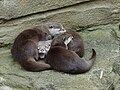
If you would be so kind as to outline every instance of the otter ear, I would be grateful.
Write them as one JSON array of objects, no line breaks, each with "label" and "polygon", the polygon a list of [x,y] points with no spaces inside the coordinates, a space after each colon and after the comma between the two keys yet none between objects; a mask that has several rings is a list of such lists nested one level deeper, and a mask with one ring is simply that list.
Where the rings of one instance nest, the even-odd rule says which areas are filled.
[{"label": "otter ear", "polygon": [[44,37],[48,37],[48,33],[45,32],[44,35]]},{"label": "otter ear", "polygon": [[45,31],[44,36],[47,36],[47,33]]}]

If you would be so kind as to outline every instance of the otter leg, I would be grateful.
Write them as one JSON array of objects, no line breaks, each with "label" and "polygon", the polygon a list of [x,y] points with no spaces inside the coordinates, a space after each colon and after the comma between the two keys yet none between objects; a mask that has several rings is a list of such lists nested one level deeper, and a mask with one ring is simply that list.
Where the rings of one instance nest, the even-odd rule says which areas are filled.
[{"label": "otter leg", "polygon": [[37,62],[32,58],[30,58],[30,59],[22,61],[23,62],[20,62],[21,65],[25,70],[35,72],[47,70],[51,70],[51,66],[48,64],[41,64]]}]

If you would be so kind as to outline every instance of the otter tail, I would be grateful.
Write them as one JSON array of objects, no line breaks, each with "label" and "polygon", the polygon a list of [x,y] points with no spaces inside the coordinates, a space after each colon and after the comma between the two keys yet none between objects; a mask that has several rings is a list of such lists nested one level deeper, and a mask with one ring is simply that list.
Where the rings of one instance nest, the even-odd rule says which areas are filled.
[{"label": "otter tail", "polygon": [[49,70],[51,69],[51,66],[48,64],[41,64],[37,62],[32,58],[28,59],[30,60],[26,60],[22,61],[24,60],[20,61],[19,62],[24,69],[28,71],[36,72],[40,71]]},{"label": "otter tail", "polygon": [[90,65],[91,67],[93,65],[95,60],[96,60],[96,52],[93,48],[92,51],[93,52],[91,57],[88,62]]},{"label": "otter tail", "polygon": [[93,65],[96,59],[96,52],[93,48],[92,51],[93,52],[91,58],[88,60],[86,60],[87,67],[85,68],[87,72],[88,71],[89,71]]},{"label": "otter tail", "polygon": [[85,73],[91,69],[96,59],[96,52],[93,48],[92,51],[93,52],[91,58],[88,60],[83,60],[81,64],[79,65],[81,65],[79,69],[80,69],[80,73]]},{"label": "otter tail", "polygon": [[88,60],[82,59],[78,62],[77,63],[76,67],[77,66],[76,68],[73,68],[75,69],[69,72],[71,74],[78,74],[85,73],[91,69],[96,59],[96,52],[93,48],[92,51],[93,52],[91,58]]}]

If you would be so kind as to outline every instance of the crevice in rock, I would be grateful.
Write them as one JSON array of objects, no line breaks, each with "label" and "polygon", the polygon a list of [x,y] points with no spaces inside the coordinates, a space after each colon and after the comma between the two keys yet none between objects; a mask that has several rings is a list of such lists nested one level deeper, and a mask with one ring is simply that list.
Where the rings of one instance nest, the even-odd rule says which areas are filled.
[{"label": "crevice in rock", "polygon": [[[112,28],[111,34],[115,40],[119,42],[119,44],[118,49],[120,53],[120,38],[115,30]],[[119,29],[120,31],[120,27],[119,25]],[[119,55],[120,55],[120,54],[119,53]]]},{"label": "crevice in rock", "polygon": [[82,4],[95,1],[96,0],[92,0],[88,1],[90,0],[82,2],[81,2],[74,4],[66,6],[65,6],[58,8],[48,10],[40,12],[37,12],[29,14],[22,16],[8,19],[4,18],[0,18],[0,24],[4,24],[4,23],[18,19],[20,19],[25,18],[30,16],[39,14],[43,14],[47,12],[47,13],[52,12],[59,10],[68,8]]},{"label": "crevice in rock", "polygon": [[7,47],[11,48],[9,47],[11,47],[11,43],[8,43],[6,44],[2,42],[0,42],[0,48]]},{"label": "crevice in rock", "polygon": [[115,90],[114,84],[112,82],[111,85],[105,90]]},{"label": "crevice in rock", "polygon": [[2,34],[4,35],[0,35],[0,38],[2,38],[6,36],[6,34]]},{"label": "crevice in rock", "polygon": [[120,41],[120,37],[118,36],[116,31],[112,28],[111,27],[112,32],[111,30],[111,35],[116,39],[114,40]]},{"label": "crevice in rock", "polygon": [[87,26],[85,27],[80,27],[76,29],[76,32],[84,32],[88,31],[91,32],[99,30],[101,30],[101,28],[87,29],[91,27]]},{"label": "crevice in rock", "polygon": [[7,19],[1,18],[0,19],[0,24],[4,23],[6,20]]},{"label": "crevice in rock", "polygon": [[[77,29],[73,28],[77,31],[75,32],[85,32],[83,33],[89,32],[100,31],[100,30],[103,31],[104,29],[97,27],[99,28],[92,28],[88,26],[84,27],[76,28]],[[98,26],[100,26],[99,24]]]}]

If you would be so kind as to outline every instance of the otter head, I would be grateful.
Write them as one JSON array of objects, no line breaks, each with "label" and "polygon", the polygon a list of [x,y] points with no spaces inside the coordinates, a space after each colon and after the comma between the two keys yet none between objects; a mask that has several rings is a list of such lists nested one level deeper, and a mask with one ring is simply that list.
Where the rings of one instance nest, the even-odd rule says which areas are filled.
[{"label": "otter head", "polygon": [[53,36],[66,32],[66,31],[63,26],[59,23],[55,22],[50,22],[45,24],[51,35]]},{"label": "otter head", "polygon": [[61,46],[66,48],[67,50],[68,48],[68,44],[73,40],[73,36],[72,35],[67,33],[62,33],[64,34],[60,34],[53,38],[53,40],[51,44],[53,46]]},{"label": "otter head", "polygon": [[43,59],[47,56],[46,55],[50,48],[52,40],[49,40],[45,41],[39,41],[38,44],[38,51],[39,59]]},{"label": "otter head", "polygon": [[72,41],[73,37],[72,35],[69,35],[69,37],[64,37],[64,43],[67,47],[68,45],[71,41]]}]

